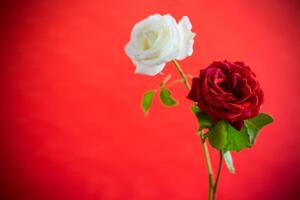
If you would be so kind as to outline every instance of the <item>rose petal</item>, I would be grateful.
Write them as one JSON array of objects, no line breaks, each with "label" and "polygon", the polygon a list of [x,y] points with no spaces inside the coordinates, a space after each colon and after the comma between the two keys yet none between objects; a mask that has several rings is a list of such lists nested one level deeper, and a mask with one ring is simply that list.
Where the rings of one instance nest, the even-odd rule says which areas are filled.
[{"label": "rose petal", "polygon": [[165,63],[159,64],[161,65],[152,66],[148,66],[143,64],[143,63],[133,60],[132,61],[136,66],[136,68],[135,73],[137,74],[141,74],[153,76],[159,73],[160,72],[161,72],[165,65]]},{"label": "rose petal", "polygon": [[231,125],[236,128],[236,129],[240,131],[242,128],[244,124],[244,121],[242,120],[237,120],[239,121],[232,122]]},{"label": "rose petal", "polygon": [[188,98],[191,100],[196,101],[196,102],[199,101],[199,100],[201,96],[200,83],[200,79],[198,78],[193,78],[192,81],[192,87],[187,97]]},{"label": "rose petal", "polygon": [[187,57],[192,55],[193,51],[194,38],[196,34],[191,31],[192,27],[188,17],[186,16],[184,16],[179,22],[178,24],[182,39],[180,42],[180,49],[179,53],[176,58],[176,59],[181,60]]}]

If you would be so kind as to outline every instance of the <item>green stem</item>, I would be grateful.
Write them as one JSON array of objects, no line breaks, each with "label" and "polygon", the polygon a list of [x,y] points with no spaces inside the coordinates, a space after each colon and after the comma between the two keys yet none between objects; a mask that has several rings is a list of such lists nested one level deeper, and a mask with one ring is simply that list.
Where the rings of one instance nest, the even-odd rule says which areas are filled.
[{"label": "green stem", "polygon": [[200,135],[202,144],[204,153],[206,167],[207,169],[209,182],[208,193],[208,200],[213,200],[214,192],[214,188],[215,184],[213,178],[213,171],[210,158],[209,152],[206,141],[203,139],[203,135],[201,130]]},{"label": "green stem", "polygon": [[183,82],[188,90],[192,89],[191,88],[191,87],[189,83],[185,74],[179,64],[176,60],[172,60],[172,61],[179,73],[183,80]]},{"label": "green stem", "polygon": [[220,158],[219,161],[218,171],[216,179],[214,184],[213,191],[213,200],[217,199],[216,198],[216,194],[219,181],[222,169],[223,157],[223,153],[221,150],[219,153],[220,156],[218,157]]},{"label": "green stem", "polygon": [[[209,182],[208,195],[208,200],[215,200],[216,192],[220,174],[221,173],[222,161],[223,156],[221,152],[221,156],[218,173],[217,175],[216,182],[214,181],[213,176],[213,171],[212,167],[209,153],[206,141],[203,139],[203,135],[202,131],[200,131],[200,135],[204,153],[206,167],[207,169]],[[183,82],[188,90],[191,90],[191,87],[189,83],[185,74],[179,64],[176,60],[172,60],[172,61],[176,68],[182,78]]]}]

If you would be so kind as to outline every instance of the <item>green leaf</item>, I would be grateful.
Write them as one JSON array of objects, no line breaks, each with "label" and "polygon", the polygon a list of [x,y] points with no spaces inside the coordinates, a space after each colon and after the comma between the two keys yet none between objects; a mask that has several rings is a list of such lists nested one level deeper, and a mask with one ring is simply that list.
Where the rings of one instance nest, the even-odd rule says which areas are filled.
[{"label": "green leaf", "polygon": [[251,147],[255,142],[257,135],[261,128],[270,123],[274,121],[268,114],[261,113],[255,117],[251,119],[245,120],[245,124],[241,130],[239,131],[232,126],[229,122],[225,121],[219,121],[210,128],[208,135],[209,143],[215,148],[219,150],[228,151],[239,151],[245,148]]},{"label": "green leaf", "polygon": [[219,150],[224,150],[227,144],[227,137],[228,133],[227,129],[227,125],[225,121],[218,121],[209,131],[208,136],[209,142],[211,145],[212,146]]},{"label": "green leaf", "polygon": [[250,140],[252,145],[255,144],[256,139],[260,130],[261,129],[265,126],[273,122],[274,121],[272,117],[264,113],[260,113],[255,117],[251,119],[245,120],[245,126],[247,127],[249,136],[250,136]]},{"label": "green leaf", "polygon": [[194,105],[193,105],[191,109],[192,111],[196,116],[198,120],[198,122],[200,126],[200,130],[202,130],[204,128],[208,128],[212,126],[211,119],[204,111],[200,110],[198,106],[196,104]]},{"label": "green leaf", "polygon": [[142,102],[141,103],[142,109],[145,114],[147,114],[149,110],[152,103],[153,98],[155,93],[156,92],[152,90],[150,91],[145,92],[142,98]]},{"label": "green leaf", "polygon": [[233,174],[235,173],[235,170],[233,161],[230,151],[227,151],[223,153],[223,157],[226,165],[230,172]]},{"label": "green leaf", "polygon": [[239,151],[245,148],[247,148],[251,147],[250,140],[248,133],[247,127],[245,126],[244,125],[240,132],[233,127],[227,122],[228,137],[227,138],[228,142],[226,147],[225,150],[230,151]]},{"label": "green leaf", "polygon": [[163,104],[167,106],[174,106],[178,104],[176,100],[171,96],[171,92],[166,88],[162,88],[160,92],[160,98]]},{"label": "green leaf", "polygon": [[231,126],[229,122],[225,121],[219,121],[210,129],[208,137],[210,144],[214,147],[219,150],[230,151],[239,151],[245,148],[250,147],[251,147],[250,141],[248,133],[247,128],[244,126],[241,131],[236,130],[235,128]]}]

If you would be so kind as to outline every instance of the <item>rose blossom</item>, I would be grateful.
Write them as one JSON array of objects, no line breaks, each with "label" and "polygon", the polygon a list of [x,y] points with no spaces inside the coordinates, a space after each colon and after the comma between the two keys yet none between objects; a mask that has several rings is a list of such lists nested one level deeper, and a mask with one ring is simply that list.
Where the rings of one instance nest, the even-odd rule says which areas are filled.
[{"label": "rose blossom", "polygon": [[126,54],[131,58],[132,62],[136,65],[136,69],[135,73],[150,75],[155,75],[161,72],[167,62],[176,59],[181,60],[193,54],[193,46],[195,34],[191,32],[192,26],[187,16],[185,16],[177,23],[171,15],[162,15],[156,14],[148,17],[135,25],[132,31],[130,40],[125,48]]},{"label": "rose blossom", "polygon": [[198,103],[199,108],[206,112],[210,117],[211,115],[213,121],[224,120],[230,122],[233,126],[239,130],[242,128],[244,119],[251,118],[257,115],[259,111],[264,98],[263,92],[257,80],[255,75],[248,66],[246,66],[241,62],[232,63],[227,61],[222,62],[215,62],[213,63],[205,69],[200,71],[200,75],[198,78],[194,78],[192,84],[192,88],[188,96],[188,98]]}]

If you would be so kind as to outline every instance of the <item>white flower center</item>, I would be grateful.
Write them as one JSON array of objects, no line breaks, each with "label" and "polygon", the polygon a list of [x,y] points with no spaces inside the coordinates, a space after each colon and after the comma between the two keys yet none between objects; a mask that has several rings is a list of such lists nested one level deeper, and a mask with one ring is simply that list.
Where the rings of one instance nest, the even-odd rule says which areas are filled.
[{"label": "white flower center", "polygon": [[146,30],[148,31],[143,32],[142,41],[142,48],[143,50],[147,50],[151,48],[155,42],[158,36],[158,35],[155,31],[151,30]]}]

